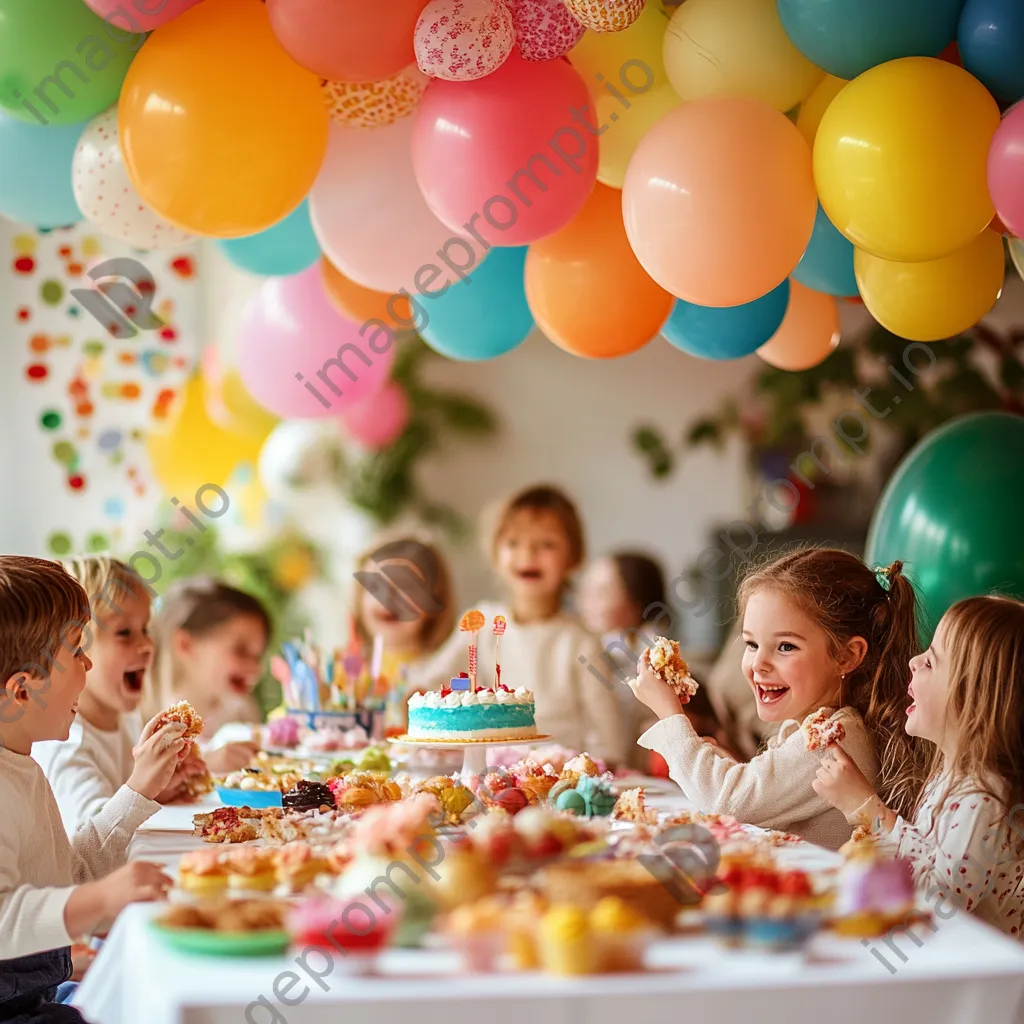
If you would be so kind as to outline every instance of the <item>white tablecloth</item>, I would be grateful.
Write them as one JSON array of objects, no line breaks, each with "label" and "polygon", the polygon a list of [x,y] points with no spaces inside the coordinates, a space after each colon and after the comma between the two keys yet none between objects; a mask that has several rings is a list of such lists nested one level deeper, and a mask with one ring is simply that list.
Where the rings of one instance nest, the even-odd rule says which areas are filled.
[{"label": "white tablecloth", "polygon": [[[533,974],[469,976],[460,973],[457,960],[447,952],[392,950],[381,958],[380,975],[370,978],[324,978],[325,993],[287,957],[246,960],[195,958],[167,951],[147,929],[153,907],[133,906],[121,916],[74,1001],[94,1024],[382,1024],[533,1024],[617,1024],[675,1020],[790,1024],[822,1020],[834,1024],[1008,1024],[1019,1020],[1024,988],[1024,949],[963,914],[941,923],[920,949],[904,936],[897,940],[907,962],[881,947],[897,970],[893,976],[858,942],[821,938],[805,958],[725,951],[706,938],[668,940],[651,949],[648,974],[568,980]],[[297,1006],[285,1006],[275,995],[275,980],[288,970],[297,973],[302,981],[278,980],[278,990],[294,1002],[307,987],[310,994]],[[321,967],[319,957],[309,958],[314,972]]]},{"label": "white tablecloth", "polygon": [[[906,958],[885,945],[818,935],[804,956],[727,951],[703,936],[662,941],[650,950],[648,974],[568,980],[532,974],[465,976],[453,955],[439,951],[390,950],[381,958],[379,976],[359,979],[327,976],[324,992],[287,957],[252,960],[190,957],[167,950],[147,928],[154,907],[135,905],[122,913],[74,1001],[93,1024],[346,1024],[522,1024],[617,1024],[685,1018],[693,1022],[780,1024],[824,1020],[831,1024],[1024,1024],[1024,947],[962,913],[936,924],[936,932],[916,925],[922,947],[904,934],[891,940]],[[173,866],[183,852],[203,845],[191,835],[191,815],[214,802],[162,810],[136,834],[131,855]],[[836,854],[803,844],[783,849],[786,862],[812,870],[839,861]],[[293,1001],[307,986],[310,994],[296,1007],[275,998],[274,980],[289,969],[304,978],[284,994]],[[677,806],[679,794],[652,798],[654,804]],[[871,953],[873,948],[888,961],[893,973]]]}]

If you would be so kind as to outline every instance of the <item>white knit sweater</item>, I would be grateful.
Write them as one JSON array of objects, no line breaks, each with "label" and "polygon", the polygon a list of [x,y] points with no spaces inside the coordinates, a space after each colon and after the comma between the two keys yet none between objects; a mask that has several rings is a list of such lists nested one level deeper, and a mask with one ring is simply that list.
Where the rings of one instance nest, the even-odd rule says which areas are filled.
[{"label": "white knit sweater", "polygon": [[94,817],[83,824],[69,841],[54,795],[39,764],[31,757],[0,748],[0,807],[3,821],[0,830],[0,961],[67,946],[73,941],[64,924],[64,908],[75,886],[104,876],[125,863],[128,846],[137,827],[159,809],[159,805],[122,786]]},{"label": "white knit sweater", "polygon": [[[639,744],[664,756],[671,777],[700,811],[730,815],[743,822],[766,828],[788,831],[818,845],[836,849],[850,838],[853,829],[844,816],[810,788],[821,761],[819,753],[808,751],[797,720],[786,721],[764,751],[747,762],[737,762],[717,754],[699,738],[683,714],[661,720],[640,737]],[[847,734],[841,745],[873,784],[877,778],[879,767],[874,747],[858,712],[848,707],[835,712],[831,718],[842,720]]]}]

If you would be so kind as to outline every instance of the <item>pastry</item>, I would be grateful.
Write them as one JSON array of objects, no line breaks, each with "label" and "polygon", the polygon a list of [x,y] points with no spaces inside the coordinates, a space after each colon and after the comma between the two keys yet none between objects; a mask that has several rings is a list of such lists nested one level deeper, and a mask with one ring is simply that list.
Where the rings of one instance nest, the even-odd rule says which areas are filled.
[{"label": "pastry", "polygon": [[493,899],[485,899],[478,902],[457,907],[447,918],[445,930],[451,944],[461,952],[465,969],[474,973],[489,973],[496,969],[498,957],[506,944],[506,940],[500,908]]},{"label": "pastry", "polygon": [[273,851],[273,860],[275,867],[277,882],[292,892],[300,892],[315,881],[318,876],[327,873],[333,873],[330,863],[325,853],[316,850],[306,841],[296,841],[287,844]]},{"label": "pastry", "polygon": [[323,783],[304,780],[299,780],[294,787],[283,793],[282,802],[285,809],[312,809],[317,808],[336,809],[335,794]]},{"label": "pastry", "polygon": [[265,726],[262,739],[266,746],[281,749],[291,749],[299,746],[300,736],[300,725],[295,719],[285,716],[268,721]]},{"label": "pastry", "polygon": [[884,934],[896,925],[904,923],[916,906],[911,864],[903,858],[888,855],[882,844],[876,841],[863,841],[853,846],[839,875],[832,928],[841,934],[863,938],[873,938]]},{"label": "pastry", "polygon": [[842,722],[835,717],[838,713],[828,708],[822,708],[805,718],[800,728],[805,737],[808,751],[825,750],[830,746],[841,743],[845,738],[845,727]]},{"label": "pastry", "polygon": [[319,895],[296,903],[288,912],[285,923],[295,947],[304,949],[313,947],[336,952],[340,949],[343,960],[350,970],[367,970],[381,949],[387,945],[396,923],[396,915],[382,912],[369,900],[330,898]]},{"label": "pastry", "polygon": [[690,673],[690,669],[681,655],[678,642],[662,637],[657,637],[653,645],[644,652],[643,658],[658,677],[671,686],[682,703],[687,703],[697,691],[698,685]]},{"label": "pastry", "polygon": [[222,899],[213,903],[199,904],[179,903],[171,904],[168,909],[157,921],[162,927],[184,929],[198,929],[230,933],[250,933],[258,931],[277,931],[283,929],[286,905],[275,900],[240,900]]},{"label": "pastry", "polygon": [[203,719],[188,701],[180,701],[161,712],[157,716],[153,731],[155,732],[169,723],[180,723],[186,727],[181,737],[186,743],[186,749],[190,749],[192,742],[196,740],[201,736],[203,729]]},{"label": "pastry", "polygon": [[200,849],[185,854],[181,859],[178,870],[178,881],[181,889],[193,895],[205,898],[221,894],[228,888],[228,870],[221,852],[207,849]]},{"label": "pastry", "polygon": [[228,881],[231,889],[246,892],[270,892],[277,886],[277,879],[272,851],[266,849],[253,847],[245,847],[231,852],[227,855],[227,865],[229,873]]},{"label": "pastry", "polygon": [[658,821],[657,811],[646,806],[644,788],[638,787],[633,789],[626,790],[621,793],[613,808],[611,816],[614,820],[627,821],[647,825],[657,825]]},{"label": "pastry", "polygon": [[657,931],[650,922],[621,899],[610,895],[601,899],[589,913],[589,924],[597,945],[599,969],[607,972],[636,971],[642,969],[644,950]]},{"label": "pastry", "polygon": [[568,781],[575,785],[579,780],[581,776],[598,777],[601,773],[599,766],[589,753],[583,752],[566,762],[559,777],[560,781]]},{"label": "pastry", "polygon": [[553,905],[541,919],[538,931],[538,944],[542,968],[553,974],[569,976],[592,974],[597,968],[597,959],[595,945],[592,939],[586,911],[574,905]]}]

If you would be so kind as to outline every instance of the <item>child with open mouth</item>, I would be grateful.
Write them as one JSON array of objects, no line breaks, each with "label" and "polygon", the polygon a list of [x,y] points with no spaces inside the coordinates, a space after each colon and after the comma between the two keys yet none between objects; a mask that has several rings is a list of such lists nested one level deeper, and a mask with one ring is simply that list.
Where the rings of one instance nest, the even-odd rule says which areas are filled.
[{"label": "child with open mouth", "polygon": [[660,718],[639,740],[640,745],[659,752],[668,762],[671,777],[700,811],[731,815],[748,824],[791,832],[811,842],[836,849],[849,839],[853,825],[813,787],[822,759],[847,755],[891,805],[908,814],[918,796],[923,749],[903,732],[909,660],[917,650],[914,591],[898,562],[876,573],[848,552],[825,548],[797,550],[749,573],[739,592],[744,648],[742,666],[761,720],[782,723],[765,750],[746,763],[721,755],[700,739],[685,717],[675,693],[641,658],[638,679],[631,684],[637,697]]},{"label": "child with open mouth", "polygon": [[[123,785],[130,784],[135,765],[133,750],[144,730],[139,710],[154,649],[148,632],[151,600],[145,583],[126,564],[107,556],[97,555],[70,559],[64,567],[80,582],[89,597],[91,620],[85,629],[83,643],[92,662],[67,742],[45,741],[35,744],[31,755],[40,763],[54,791],[66,831],[70,835],[95,816]],[[207,773],[199,759],[191,758],[179,764],[169,785],[155,799],[166,804],[186,795],[189,780]]]}]

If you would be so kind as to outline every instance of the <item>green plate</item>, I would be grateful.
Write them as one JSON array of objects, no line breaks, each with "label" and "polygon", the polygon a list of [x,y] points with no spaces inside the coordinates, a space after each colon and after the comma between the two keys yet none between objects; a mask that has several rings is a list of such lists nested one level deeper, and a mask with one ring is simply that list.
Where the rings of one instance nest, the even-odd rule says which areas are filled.
[{"label": "green plate", "polygon": [[231,956],[235,957],[276,955],[285,952],[290,942],[290,935],[284,930],[271,930],[242,933],[217,932],[212,930],[171,928],[151,921],[150,927],[167,946],[179,952],[209,956]]}]

